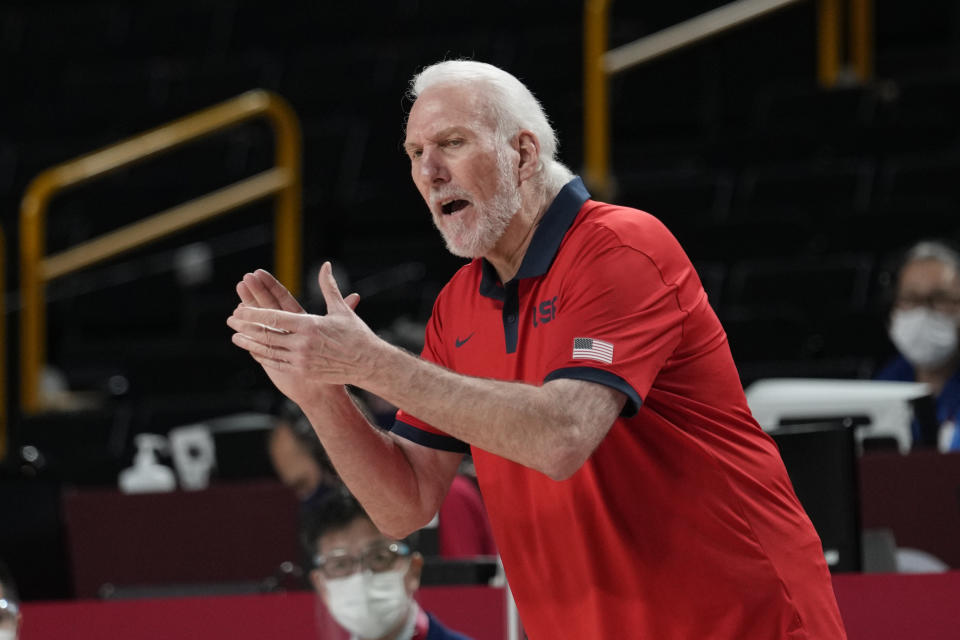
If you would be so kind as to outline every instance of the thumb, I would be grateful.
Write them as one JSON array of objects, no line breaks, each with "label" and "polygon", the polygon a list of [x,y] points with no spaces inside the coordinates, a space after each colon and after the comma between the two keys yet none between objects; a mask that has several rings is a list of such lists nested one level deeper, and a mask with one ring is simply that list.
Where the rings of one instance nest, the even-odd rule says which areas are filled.
[{"label": "thumb", "polygon": [[350,293],[344,300],[345,304],[352,310],[356,311],[355,310],[360,300],[360,295],[357,293]]},{"label": "thumb", "polygon": [[319,286],[325,300],[328,312],[337,311],[341,311],[349,309],[342,296],[337,283],[333,275],[331,263],[327,260],[321,267],[318,276],[318,280]]}]

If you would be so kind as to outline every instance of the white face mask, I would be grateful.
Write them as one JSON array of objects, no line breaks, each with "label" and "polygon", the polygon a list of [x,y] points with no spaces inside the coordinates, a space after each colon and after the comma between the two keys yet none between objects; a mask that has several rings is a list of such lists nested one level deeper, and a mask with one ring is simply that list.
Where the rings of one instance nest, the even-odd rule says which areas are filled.
[{"label": "white face mask", "polygon": [[343,627],[360,638],[368,639],[379,638],[399,624],[409,611],[412,600],[405,587],[406,569],[376,573],[367,571],[359,572],[347,577],[325,580],[328,594],[328,607],[332,616]]},{"label": "white face mask", "polygon": [[935,367],[945,362],[956,353],[958,345],[958,329],[956,321],[949,315],[923,307],[913,309],[893,311],[889,335],[892,341],[903,356],[914,366],[926,368]]}]

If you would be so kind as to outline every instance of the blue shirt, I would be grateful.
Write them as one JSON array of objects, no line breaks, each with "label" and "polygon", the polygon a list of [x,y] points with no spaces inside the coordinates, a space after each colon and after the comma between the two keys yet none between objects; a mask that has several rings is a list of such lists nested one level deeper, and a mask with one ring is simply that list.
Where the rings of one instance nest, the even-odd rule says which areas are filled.
[{"label": "blue shirt", "polygon": [[450,630],[443,626],[434,616],[427,612],[429,621],[428,632],[426,640],[471,640],[470,638],[459,633]]},{"label": "blue shirt", "polygon": [[[948,380],[939,394],[936,398],[937,419],[940,424],[950,421],[960,427],[960,368],[958,368]],[[902,356],[898,356],[892,360],[874,377],[879,380],[900,381],[912,382],[917,380],[913,366]],[[949,449],[952,450],[960,450],[960,428],[955,430]],[[915,441],[918,437],[917,426],[915,422],[913,428]]]}]

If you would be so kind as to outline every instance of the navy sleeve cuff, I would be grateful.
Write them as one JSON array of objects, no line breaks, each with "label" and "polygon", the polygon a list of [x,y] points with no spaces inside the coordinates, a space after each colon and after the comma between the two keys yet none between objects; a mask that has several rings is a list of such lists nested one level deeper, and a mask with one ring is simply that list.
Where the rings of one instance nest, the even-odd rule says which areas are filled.
[{"label": "navy sleeve cuff", "polygon": [[396,420],[389,430],[393,433],[399,436],[426,447],[458,453],[469,453],[469,445],[457,439],[450,436],[432,433],[420,429],[401,421]]},{"label": "navy sleeve cuff", "polygon": [[544,383],[554,379],[565,378],[588,381],[610,387],[626,395],[627,399],[620,415],[627,418],[634,416],[642,405],[642,399],[629,383],[622,378],[611,372],[593,367],[565,367],[551,372],[544,378]]}]

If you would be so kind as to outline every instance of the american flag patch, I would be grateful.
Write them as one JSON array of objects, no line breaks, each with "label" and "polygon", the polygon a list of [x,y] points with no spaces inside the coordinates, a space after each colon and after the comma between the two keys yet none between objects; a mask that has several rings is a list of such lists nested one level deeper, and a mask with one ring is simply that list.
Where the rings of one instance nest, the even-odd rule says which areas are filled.
[{"label": "american flag patch", "polygon": [[612,364],[614,345],[611,343],[591,338],[579,337],[574,339],[573,346],[572,359],[590,359],[600,361],[608,364]]}]

